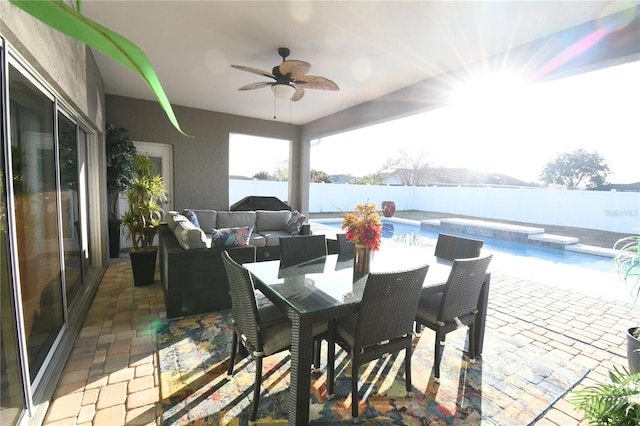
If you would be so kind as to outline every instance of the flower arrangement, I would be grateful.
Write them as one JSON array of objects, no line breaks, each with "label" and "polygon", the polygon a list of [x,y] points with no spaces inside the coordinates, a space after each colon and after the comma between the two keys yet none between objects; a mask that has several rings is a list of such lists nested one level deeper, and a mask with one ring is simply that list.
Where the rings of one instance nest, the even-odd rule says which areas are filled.
[{"label": "flower arrangement", "polygon": [[342,223],[342,230],[346,229],[346,238],[358,245],[364,245],[373,250],[379,250],[381,242],[382,232],[382,223],[379,214],[376,210],[376,205],[373,203],[365,203],[363,204],[358,204],[354,212],[346,213]]}]

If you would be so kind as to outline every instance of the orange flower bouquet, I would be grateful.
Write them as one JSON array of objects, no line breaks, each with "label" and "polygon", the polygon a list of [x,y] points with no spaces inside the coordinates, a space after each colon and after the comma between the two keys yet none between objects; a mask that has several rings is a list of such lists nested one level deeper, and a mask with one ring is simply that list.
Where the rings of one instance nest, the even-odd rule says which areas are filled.
[{"label": "orange flower bouquet", "polygon": [[346,229],[346,238],[358,245],[364,245],[373,250],[379,250],[382,236],[382,223],[374,203],[366,203],[364,204],[358,204],[354,212],[346,213],[342,223],[342,230]]}]

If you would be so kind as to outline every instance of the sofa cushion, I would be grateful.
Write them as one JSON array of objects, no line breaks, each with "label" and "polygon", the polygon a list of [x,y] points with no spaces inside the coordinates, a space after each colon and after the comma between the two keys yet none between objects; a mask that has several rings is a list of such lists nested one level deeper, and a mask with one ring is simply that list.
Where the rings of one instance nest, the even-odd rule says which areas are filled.
[{"label": "sofa cushion", "polygon": [[279,246],[279,241],[281,237],[291,237],[288,231],[284,230],[276,231],[264,231],[260,234],[265,240],[265,246]]},{"label": "sofa cushion", "polygon": [[198,220],[200,224],[200,228],[206,233],[210,233],[212,229],[216,228],[217,216],[217,210],[195,209],[191,209],[198,215]]},{"label": "sofa cushion", "polygon": [[291,211],[288,210],[276,211],[256,210],[256,224],[255,231],[257,232],[275,230],[286,230],[288,221],[291,217]]},{"label": "sofa cushion", "polygon": [[267,241],[265,237],[259,233],[255,232],[252,232],[249,242],[249,244],[254,246],[257,247],[265,247],[267,243]]},{"label": "sofa cushion", "polygon": [[256,211],[218,211],[217,216],[216,229],[238,227],[248,227],[255,228],[256,222]]},{"label": "sofa cushion", "polygon": [[288,222],[285,229],[289,232],[290,235],[298,235],[304,224],[306,217],[302,214],[296,210],[292,212],[291,217]]},{"label": "sofa cushion", "polygon": [[182,214],[197,227],[200,228],[200,223],[199,223],[197,214],[192,210],[190,209],[184,209]]},{"label": "sofa cushion", "polygon": [[231,247],[244,246],[248,245],[252,231],[252,227],[235,227],[231,228],[225,228],[213,229],[212,234],[211,247]]},{"label": "sofa cushion", "polygon": [[174,234],[181,247],[187,250],[198,248],[207,248],[207,239],[203,231],[181,215],[174,216],[174,221],[178,216],[185,219],[176,222]]},{"label": "sofa cushion", "polygon": [[172,232],[175,232],[176,226],[178,222],[183,222],[189,220],[184,217],[184,216],[180,214],[176,211],[169,211],[165,216],[165,221],[167,225]]}]

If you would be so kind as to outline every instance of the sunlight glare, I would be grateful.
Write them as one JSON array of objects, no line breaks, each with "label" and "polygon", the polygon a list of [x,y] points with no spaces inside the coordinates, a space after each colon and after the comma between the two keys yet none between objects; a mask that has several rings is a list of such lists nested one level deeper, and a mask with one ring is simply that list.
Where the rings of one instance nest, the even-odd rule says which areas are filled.
[{"label": "sunlight glare", "polygon": [[458,108],[475,110],[480,107],[483,110],[489,109],[493,111],[499,108],[507,108],[521,97],[524,90],[529,86],[525,80],[514,75],[505,72],[480,75],[476,76],[470,81],[461,85],[455,89],[452,95],[453,106]]}]

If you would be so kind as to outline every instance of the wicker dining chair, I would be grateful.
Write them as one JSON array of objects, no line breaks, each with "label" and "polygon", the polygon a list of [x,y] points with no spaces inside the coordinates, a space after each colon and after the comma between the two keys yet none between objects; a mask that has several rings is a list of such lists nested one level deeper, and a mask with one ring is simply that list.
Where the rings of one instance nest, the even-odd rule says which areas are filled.
[{"label": "wicker dining chair", "polygon": [[300,235],[288,237],[283,237],[279,238],[280,257],[281,262],[290,263],[314,258],[327,255],[327,245],[325,235],[314,235]]},{"label": "wicker dining chair", "polygon": [[[233,373],[238,345],[242,344],[256,363],[254,391],[250,421],[255,422],[257,415],[262,379],[262,362],[265,357],[290,349],[292,336],[292,329],[290,320],[274,305],[269,305],[259,308],[256,301],[254,284],[250,272],[231,258],[227,251],[223,251],[222,256],[229,283],[232,305],[233,337],[228,372],[230,377]],[[314,336],[327,332],[326,324],[317,324],[313,329]]]},{"label": "wicker dining chair", "polygon": [[469,332],[469,359],[473,362],[476,356],[474,343],[475,329],[475,320],[480,293],[492,255],[467,259],[455,259],[444,291],[430,294],[426,291],[420,298],[415,319],[417,327],[423,325],[435,331],[435,346],[434,375],[436,383],[440,381],[440,366],[446,334],[459,328],[464,325],[468,326]]},{"label": "wicker dining chair", "polygon": [[[324,256],[328,254],[326,239],[325,235],[319,235],[313,234],[311,235],[302,235],[287,237],[282,237],[279,239],[280,257],[281,264],[289,264]],[[323,339],[326,339],[326,334],[314,340],[314,371],[316,374],[320,372],[320,361],[321,343]]]},{"label": "wicker dining chair", "polygon": [[484,243],[482,240],[473,239],[440,233],[436,242],[435,255],[436,257],[452,261],[455,259],[463,259],[479,257]]},{"label": "wicker dining chair", "polygon": [[338,249],[338,253],[341,254],[354,254],[355,250],[355,244],[351,241],[346,238],[346,234],[342,233],[338,233],[337,235]]},{"label": "wicker dining chair", "polygon": [[337,343],[350,354],[352,362],[351,382],[352,386],[352,416],[355,422],[358,417],[358,371],[360,366],[390,353],[395,353],[405,350],[405,377],[407,394],[411,396],[411,381],[412,329],[422,288],[428,269],[428,264],[415,269],[389,273],[372,273],[368,275],[358,313],[335,321],[330,326],[329,334],[327,368],[328,395],[333,397],[335,385],[334,381],[335,369],[335,343]]}]

